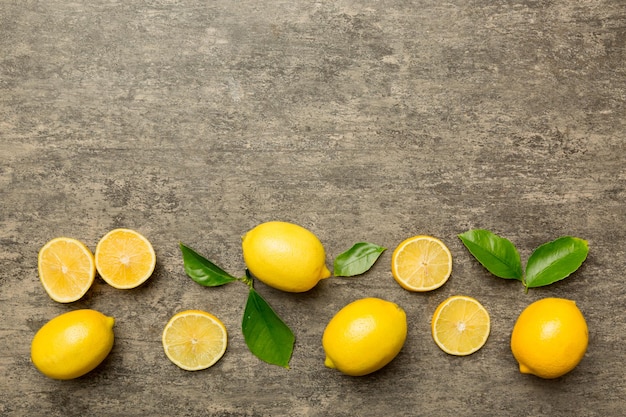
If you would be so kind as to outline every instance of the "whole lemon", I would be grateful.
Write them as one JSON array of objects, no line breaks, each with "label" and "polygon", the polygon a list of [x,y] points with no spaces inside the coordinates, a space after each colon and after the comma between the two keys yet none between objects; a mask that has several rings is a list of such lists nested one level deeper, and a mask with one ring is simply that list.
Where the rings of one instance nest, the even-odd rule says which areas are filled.
[{"label": "whole lemon", "polygon": [[586,351],[588,343],[588,329],[585,319],[573,300],[559,298],[545,298],[532,303],[523,310],[516,322],[513,329],[511,339],[511,346],[512,352],[519,365],[520,372],[527,374],[533,374],[539,377],[549,379],[560,377],[575,368],[582,359]]},{"label": "whole lemon", "polygon": [[298,225],[292,223],[276,221],[272,221],[257,225],[243,236],[242,245],[244,261],[250,273],[266,284],[277,289],[289,292],[302,292],[307,291],[314,287],[321,279],[328,278],[331,274],[325,264],[325,250],[319,239],[310,231]]},{"label": "whole lemon", "polygon": [[363,298],[350,303],[343,308],[330,320],[323,334],[322,343],[326,355],[325,365],[352,376],[361,376],[377,371],[386,365],[397,356],[404,344],[407,334],[407,323],[405,311],[395,303],[377,298]]},{"label": "whole lemon", "polygon": [[81,309],[62,314],[54,318],[41,327],[32,340],[31,349],[31,359],[36,368],[45,375],[51,378],[65,380],[79,377],[92,370],[103,361],[112,349],[114,338],[113,328],[115,320],[97,311],[89,309]]}]

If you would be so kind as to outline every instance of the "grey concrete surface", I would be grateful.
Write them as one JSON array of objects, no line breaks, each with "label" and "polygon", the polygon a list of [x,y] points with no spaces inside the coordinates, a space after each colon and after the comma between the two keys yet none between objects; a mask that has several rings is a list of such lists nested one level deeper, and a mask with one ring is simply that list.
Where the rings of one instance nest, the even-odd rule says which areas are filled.
[{"label": "grey concrete surface", "polygon": [[[332,1],[166,0],[122,1],[0,0],[0,375],[0,415],[9,416],[621,416],[625,414],[626,254],[626,134],[626,4],[617,0]],[[358,278],[330,278],[306,294],[286,294],[257,283],[257,289],[294,330],[297,340],[289,371],[263,363],[247,352],[240,328],[247,288],[239,283],[209,290],[186,278],[177,244],[183,241],[235,275],[244,274],[239,237],[255,224],[273,219],[293,221],[314,230],[327,248],[327,264],[357,241],[369,241],[389,248],[370,272]],[[37,250],[51,238],[64,235],[81,239],[93,250],[99,238],[114,227],[136,228],[152,241],[159,259],[151,281],[135,290],[117,291],[98,279],[83,299],[66,306],[47,297],[37,277]],[[367,295],[393,300],[406,309],[410,325],[407,342],[399,356],[383,370],[362,378],[345,377],[324,367],[321,337],[325,324],[344,304]],[[514,319],[528,303],[548,295],[575,299],[588,321],[591,339],[586,357],[574,371],[552,382],[519,373],[508,345]],[[569,234],[589,240],[590,255],[581,269],[565,281],[524,294],[520,284],[491,277],[465,250],[456,235],[475,227],[491,229],[517,244],[524,260],[541,243]],[[30,342],[38,327],[56,315],[77,308],[94,308],[117,318],[114,351],[97,370],[77,380],[60,382],[45,378],[29,363]],[[208,370],[193,373],[180,370],[165,358],[159,338],[169,316],[193,307],[219,315],[229,329],[229,348],[221,361]],[[439,350],[429,335],[430,316],[439,302],[453,293],[479,298],[491,314],[492,330],[487,345],[470,357],[452,357]],[[403,239],[416,234],[433,234],[447,243],[454,257],[454,273],[444,288],[425,294],[408,293],[393,281],[390,271],[391,250]]]}]

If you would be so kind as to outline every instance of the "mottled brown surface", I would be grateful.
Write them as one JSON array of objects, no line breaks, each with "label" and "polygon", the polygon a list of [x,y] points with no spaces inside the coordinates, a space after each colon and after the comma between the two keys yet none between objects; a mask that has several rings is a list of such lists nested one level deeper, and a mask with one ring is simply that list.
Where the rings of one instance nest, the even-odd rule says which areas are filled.
[{"label": "mottled brown surface", "polygon": [[[626,411],[625,329],[626,151],[626,5],[618,0],[332,1],[235,1],[231,0],[61,1],[0,0],[0,317],[0,415],[19,416],[622,416]],[[290,370],[268,365],[249,354],[239,328],[247,289],[240,283],[207,290],[185,277],[177,242],[187,243],[235,275],[244,274],[239,237],[255,224],[274,219],[294,221],[313,230],[327,247],[327,262],[359,240],[389,247],[372,270],[358,279],[330,278],[306,294],[286,294],[257,283],[257,289],[295,331],[297,339]],[[135,228],[150,238],[159,256],[156,272],[146,285],[131,291],[115,290],[98,279],[85,298],[68,306],[48,298],[37,278],[36,252],[47,240],[64,234],[83,240],[91,249],[110,228]],[[368,295],[394,300],[406,310],[411,325],[405,348],[389,366],[367,377],[350,378],[324,368],[321,335],[328,319],[346,303]],[[507,343],[515,318],[530,301],[549,296],[575,299],[591,328],[589,350],[579,367],[561,379],[546,381],[519,373]],[[525,261],[534,247],[564,234],[588,239],[591,253],[580,271],[563,282],[524,294],[521,283],[495,279],[473,260],[456,235],[475,227],[491,229],[516,243]],[[38,327],[56,315],[77,308],[93,308],[116,317],[116,341],[112,353],[98,369],[78,380],[61,382],[45,378],[29,363],[30,342]],[[193,373],[182,371],[165,358],[159,337],[170,315],[187,308],[203,308],[221,317],[231,333],[227,353],[212,369]],[[492,333],[484,348],[468,358],[450,357],[438,349],[429,336],[430,316],[439,302],[453,293],[476,296],[492,314]],[[445,240],[454,255],[454,274],[443,288],[425,295],[406,292],[392,280],[389,264],[392,250],[402,239],[422,232]]]}]

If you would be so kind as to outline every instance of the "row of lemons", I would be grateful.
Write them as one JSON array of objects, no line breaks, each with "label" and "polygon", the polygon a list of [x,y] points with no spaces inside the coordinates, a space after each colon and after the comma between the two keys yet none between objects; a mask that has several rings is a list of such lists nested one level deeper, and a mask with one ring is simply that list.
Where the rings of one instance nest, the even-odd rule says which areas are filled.
[{"label": "row of lemons", "polygon": [[[81,241],[64,237],[53,239],[40,249],[38,260],[39,276],[44,288],[53,300],[67,304],[80,299],[93,284],[96,273],[114,288],[127,289],[138,287],[152,275],[156,262],[155,250],[144,236],[130,229],[114,229],[98,242],[94,255]],[[326,326],[322,338],[326,366],[354,376],[366,375],[382,368],[395,358],[404,345],[407,334],[407,321],[405,311],[394,302],[372,297],[353,301],[338,311]],[[529,373],[544,378],[556,378],[574,369],[584,356],[588,341],[588,329],[584,318],[574,301],[560,298],[544,298],[529,305],[518,317],[511,335],[511,349],[522,373]],[[258,225],[243,236],[242,245],[244,261],[251,274],[269,286],[288,292],[305,292],[332,275],[325,264],[324,246],[312,232],[292,223],[273,221]],[[31,347],[31,361],[44,375],[57,379],[72,379],[84,375],[100,364],[112,349],[114,319],[94,310],[84,309],[69,312],[52,319],[35,334]],[[166,324],[162,334],[162,342],[166,357],[183,369],[192,371],[209,368],[224,355],[228,341],[226,326],[215,316],[199,309],[176,313]],[[432,336],[436,344],[448,354],[461,356],[473,354],[486,343],[490,332],[490,318],[486,309],[474,298],[462,295],[448,297],[436,308],[431,321]],[[391,270],[394,278],[405,290],[423,292],[440,288],[452,273],[452,255],[442,240],[421,234],[405,240],[393,251]]]}]

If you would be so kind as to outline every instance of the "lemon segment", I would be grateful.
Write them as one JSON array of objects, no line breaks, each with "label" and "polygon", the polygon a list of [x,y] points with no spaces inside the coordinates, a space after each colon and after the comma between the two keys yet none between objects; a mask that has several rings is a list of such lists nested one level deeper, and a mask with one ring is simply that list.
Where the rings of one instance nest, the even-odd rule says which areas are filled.
[{"label": "lemon segment", "polygon": [[60,237],[48,241],[40,250],[38,256],[38,271],[40,280],[48,295],[55,301],[62,303],[68,303],[76,301],[83,297],[92,285],[96,274],[94,256],[86,245],[75,239],[64,237]]},{"label": "lemon segment", "polygon": [[166,356],[175,364],[184,370],[195,371],[208,368],[216,363],[225,353],[227,346],[227,331],[225,326],[215,315],[199,310],[187,310],[176,314],[168,321],[162,334],[162,343]]},{"label": "lemon segment", "polygon": [[395,358],[401,350],[405,342],[407,334],[407,323],[405,311],[395,303],[377,298],[364,298],[345,305],[330,321],[323,332],[322,343],[326,356],[324,362],[326,367],[338,370],[347,375],[356,376],[366,375],[381,369]]},{"label": "lemon segment", "polygon": [[112,349],[114,341],[113,327],[115,322],[114,318],[106,316],[98,311],[87,309],[81,309],[62,314],[54,318],[41,327],[34,337],[31,344],[31,359],[36,368],[42,373],[50,378],[64,380],[77,378],[89,372],[95,368],[105,359]]},{"label": "lemon segment", "polygon": [[432,336],[436,344],[445,352],[452,355],[463,356],[472,354],[481,348],[486,342],[490,332],[490,318],[488,312],[475,298],[458,295],[450,297],[442,302],[434,312],[431,323]]},{"label": "lemon segment", "polygon": [[430,291],[440,287],[447,281],[452,271],[452,256],[446,245],[440,240],[432,236],[418,235],[405,240],[397,246],[392,255],[392,274],[397,283],[406,290],[418,292]]},{"label": "lemon segment", "polygon": [[511,336],[511,348],[513,355],[519,364],[520,373],[532,374],[545,379],[551,379],[560,377],[571,371],[581,362],[587,349],[588,343],[588,328],[584,317],[574,301],[561,298],[545,298],[534,302],[525,308],[519,316],[514,326]]},{"label": "lemon segment", "polygon": [[267,285],[286,292],[304,292],[310,290],[322,279],[330,277],[331,273],[325,263],[325,251],[321,242],[311,231],[293,223],[274,221],[260,224],[249,231],[242,237],[242,246],[244,261],[251,274]]},{"label": "lemon segment", "polygon": [[129,289],[137,287],[146,281],[153,273],[156,263],[156,254],[150,242],[142,235],[134,230],[126,229],[115,229],[106,234],[98,243],[95,252],[95,263],[98,273],[103,280],[113,287],[120,289]]}]

